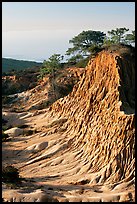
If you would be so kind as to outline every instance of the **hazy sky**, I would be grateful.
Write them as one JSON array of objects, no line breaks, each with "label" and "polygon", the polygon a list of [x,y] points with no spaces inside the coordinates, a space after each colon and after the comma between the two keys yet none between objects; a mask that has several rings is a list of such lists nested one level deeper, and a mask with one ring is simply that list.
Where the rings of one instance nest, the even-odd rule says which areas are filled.
[{"label": "hazy sky", "polygon": [[17,59],[23,59],[41,61],[49,58],[53,54],[57,53],[65,55],[66,51],[72,45],[68,42],[76,35],[77,35],[84,30],[95,30],[102,31],[106,33],[110,30],[120,27],[125,27],[130,29],[130,32],[135,29],[135,2],[2,2],[2,57],[11,57]]}]

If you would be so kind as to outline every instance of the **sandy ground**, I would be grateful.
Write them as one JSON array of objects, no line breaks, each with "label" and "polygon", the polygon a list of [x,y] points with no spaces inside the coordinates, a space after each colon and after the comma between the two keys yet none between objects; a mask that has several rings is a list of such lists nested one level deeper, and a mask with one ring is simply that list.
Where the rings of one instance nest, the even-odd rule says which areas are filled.
[{"label": "sandy ground", "polygon": [[[29,126],[25,129],[35,130],[35,133],[31,135],[21,135],[14,137],[8,142],[2,143],[2,165],[11,164],[19,169],[19,173],[22,178],[25,178],[20,188],[15,190],[7,188],[4,183],[2,192],[4,199],[9,201],[12,197],[16,197],[14,190],[18,196],[26,194],[30,196],[37,190],[41,190],[47,195],[55,199],[60,202],[110,202],[135,201],[135,195],[133,186],[130,188],[128,187],[130,183],[124,182],[114,185],[100,183],[96,181],[97,173],[88,172],[89,165],[87,160],[81,159],[81,149],[70,147],[71,136],[63,129],[66,119],[62,119],[52,118],[47,108],[41,111],[17,113],[3,112],[4,117],[10,122],[7,123],[15,127],[25,124]],[[46,144],[46,146],[42,146],[42,144]]]}]

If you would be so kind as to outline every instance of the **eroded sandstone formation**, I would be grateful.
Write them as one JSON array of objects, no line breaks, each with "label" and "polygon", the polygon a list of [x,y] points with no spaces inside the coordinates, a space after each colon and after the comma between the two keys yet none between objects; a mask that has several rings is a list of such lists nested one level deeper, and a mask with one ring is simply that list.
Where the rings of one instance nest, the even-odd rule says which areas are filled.
[{"label": "eroded sandstone formation", "polygon": [[86,165],[86,171],[97,174],[91,177],[90,183],[97,183],[118,184],[126,181],[132,185],[134,183],[135,175],[135,114],[134,116],[135,108],[135,59],[133,50],[128,48],[123,48],[117,52],[112,52],[104,50],[97,55],[96,58],[90,61],[80,82],[76,84],[71,93],[66,97],[59,100],[52,105],[51,109],[54,116],[58,113],[59,117],[64,117],[68,118],[67,127],[67,134],[71,134],[71,138],[69,141],[69,149],[80,149],[81,153],[80,155],[85,165],[81,169],[81,173],[83,168],[84,173]]}]

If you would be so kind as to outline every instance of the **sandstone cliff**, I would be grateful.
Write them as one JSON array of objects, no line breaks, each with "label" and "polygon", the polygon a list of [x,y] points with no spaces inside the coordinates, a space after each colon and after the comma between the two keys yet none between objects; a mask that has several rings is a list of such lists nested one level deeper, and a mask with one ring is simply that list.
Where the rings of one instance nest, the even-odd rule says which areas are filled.
[{"label": "sandstone cliff", "polygon": [[[96,173],[96,176],[91,177],[91,182],[108,183],[114,184],[124,181],[130,182],[132,184],[134,183],[135,167],[135,93],[135,58],[133,50],[125,47],[123,47],[117,51],[104,50],[97,55],[96,58],[91,60],[88,64],[80,82],[76,84],[71,93],[66,97],[57,101],[51,108],[53,116],[58,113],[59,117],[68,117],[67,128],[68,126],[67,133],[71,135],[70,143],[70,149],[79,149],[81,152],[81,160],[85,161],[87,167],[86,171],[92,173]],[[85,165],[82,166],[81,171],[85,172]]]}]

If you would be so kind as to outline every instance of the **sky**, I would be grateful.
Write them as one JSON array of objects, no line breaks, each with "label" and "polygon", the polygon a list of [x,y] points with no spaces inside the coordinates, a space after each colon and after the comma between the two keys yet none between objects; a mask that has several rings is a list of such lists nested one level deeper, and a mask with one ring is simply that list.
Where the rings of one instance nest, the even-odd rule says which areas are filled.
[{"label": "sky", "polygon": [[27,60],[40,61],[46,60],[53,54],[60,54],[65,56],[67,49],[72,46],[69,42],[73,37],[77,35],[83,31],[92,30],[97,31],[101,31],[107,34],[107,31],[118,28],[123,27],[129,28],[130,32],[135,29],[135,2],[2,2],[2,57]]}]

